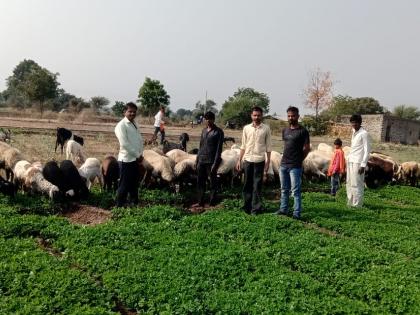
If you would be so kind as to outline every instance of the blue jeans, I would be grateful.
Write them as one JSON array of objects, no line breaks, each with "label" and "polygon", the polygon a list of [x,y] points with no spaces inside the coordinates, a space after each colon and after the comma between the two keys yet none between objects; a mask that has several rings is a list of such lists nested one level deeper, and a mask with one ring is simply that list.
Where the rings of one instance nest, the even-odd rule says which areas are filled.
[{"label": "blue jeans", "polygon": [[302,200],[301,195],[301,186],[302,168],[293,168],[285,166],[281,166],[279,171],[281,188],[280,211],[284,213],[288,213],[288,204],[290,192],[291,191],[293,195],[294,199],[294,210],[293,215],[300,218]]},{"label": "blue jeans", "polygon": [[338,190],[340,183],[340,175],[337,173],[336,173],[331,176],[331,195],[336,195],[336,193]]}]

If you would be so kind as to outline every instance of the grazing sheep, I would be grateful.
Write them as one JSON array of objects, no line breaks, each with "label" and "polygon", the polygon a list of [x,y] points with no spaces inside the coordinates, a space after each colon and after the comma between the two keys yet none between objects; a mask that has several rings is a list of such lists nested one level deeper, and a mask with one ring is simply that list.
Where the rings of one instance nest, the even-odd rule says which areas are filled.
[{"label": "grazing sheep", "polygon": [[317,149],[319,151],[321,151],[331,155],[333,155],[334,151],[334,148],[332,146],[325,143],[319,143]]},{"label": "grazing sheep", "polygon": [[306,178],[310,179],[314,178],[323,179],[327,179],[327,173],[330,161],[329,155],[322,151],[315,150],[310,152],[306,157],[303,162],[303,173]]},{"label": "grazing sheep", "polygon": [[0,169],[4,169],[6,173],[6,177],[7,179],[8,175],[6,168],[4,157],[4,152],[12,147],[8,144],[0,141]]},{"label": "grazing sheep", "polygon": [[79,173],[82,177],[86,179],[86,184],[88,189],[90,190],[91,186],[96,178],[97,178],[101,188],[102,190],[103,184],[103,178],[101,170],[101,162],[96,158],[88,158],[79,169]]},{"label": "grazing sheep", "polygon": [[108,155],[109,156],[106,156],[102,163],[101,167],[101,171],[103,178],[103,189],[108,191],[112,191],[112,190],[116,191],[118,187],[118,182],[120,175],[120,171],[118,162],[116,158],[112,156]]},{"label": "grazing sheep", "polygon": [[240,149],[229,149],[224,151],[223,151],[221,155],[221,159],[222,159],[217,171],[217,175],[221,184],[226,184],[231,187],[233,187],[233,183],[234,179],[239,177],[241,173],[237,173],[236,166],[240,156]]},{"label": "grazing sheep", "polygon": [[223,142],[226,146],[228,142],[232,142],[235,143],[235,138],[233,137],[225,137],[223,138]]},{"label": "grazing sheep", "polygon": [[143,158],[142,164],[147,171],[152,176],[156,178],[160,178],[169,183],[173,181],[174,177],[173,166],[174,161],[169,158],[161,155],[152,150],[144,150],[143,154],[144,160]]},{"label": "grazing sheep", "polygon": [[4,161],[4,167],[6,171],[6,179],[9,180],[13,181],[13,175],[14,177],[13,170],[15,165],[18,161],[23,160],[23,157],[21,153],[18,149],[11,147],[3,152],[2,161]]},{"label": "grazing sheep", "polygon": [[70,187],[62,171],[59,167],[56,161],[48,161],[45,165],[42,171],[42,174],[45,179],[54,185],[58,187],[60,191],[64,194],[65,193],[69,195],[69,196],[73,196],[74,192]]},{"label": "grazing sheep", "polygon": [[189,140],[189,135],[186,133],[182,133],[179,138],[180,142],[179,144],[171,142],[164,140],[163,145],[163,153],[165,154],[170,151],[174,149],[178,149],[182,150],[186,152],[187,150],[187,143]]},{"label": "grazing sheep", "polygon": [[412,186],[416,186],[416,184],[418,180],[418,175],[420,172],[418,163],[414,161],[408,161],[410,162],[405,162],[400,165],[398,170],[397,172],[397,176],[398,180],[408,183]]},{"label": "grazing sheep", "polygon": [[81,198],[84,199],[88,197],[89,191],[86,184],[84,179],[80,175],[76,167],[71,160],[63,160],[60,164],[60,169],[62,172],[69,189],[74,191],[74,197],[77,199]]},{"label": "grazing sheep", "polygon": [[86,159],[85,155],[84,155],[82,146],[80,144],[73,140],[69,140],[67,141],[66,150],[66,159],[69,160],[73,161],[76,165],[80,165],[84,163]]},{"label": "grazing sheep", "polygon": [[282,156],[283,155],[276,151],[272,151],[271,154],[271,163],[275,179],[279,179],[279,171],[281,163]]},{"label": "grazing sheep", "polygon": [[193,159],[184,159],[175,165],[174,170],[174,176],[176,180],[179,184],[192,184],[197,182],[196,165],[196,161]]},{"label": "grazing sheep", "polygon": [[187,153],[185,151],[178,149],[174,149],[166,153],[166,156],[173,160],[175,163],[175,165],[180,162],[186,159],[192,159],[195,163],[196,157],[196,155]]},{"label": "grazing sheep", "polygon": [[27,170],[31,167],[31,163],[25,160],[21,160],[15,164],[15,166],[13,170],[14,174],[14,183],[18,189],[22,189],[25,190],[25,183]]}]

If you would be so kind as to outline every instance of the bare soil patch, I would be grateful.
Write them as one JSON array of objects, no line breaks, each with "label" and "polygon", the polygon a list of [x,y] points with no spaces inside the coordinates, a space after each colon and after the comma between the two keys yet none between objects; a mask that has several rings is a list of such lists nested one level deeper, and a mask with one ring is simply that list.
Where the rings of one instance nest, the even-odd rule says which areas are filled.
[{"label": "bare soil patch", "polygon": [[78,224],[90,226],[94,226],[100,224],[106,223],[111,219],[112,215],[111,211],[96,207],[85,205],[77,205],[71,210],[64,212],[62,216],[67,218],[70,222],[74,224]]}]

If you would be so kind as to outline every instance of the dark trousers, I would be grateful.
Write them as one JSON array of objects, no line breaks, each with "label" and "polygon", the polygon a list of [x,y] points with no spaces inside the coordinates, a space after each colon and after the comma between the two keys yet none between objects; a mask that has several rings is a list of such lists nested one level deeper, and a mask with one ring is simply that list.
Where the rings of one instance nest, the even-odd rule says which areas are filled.
[{"label": "dark trousers", "polygon": [[245,161],[243,165],[244,171],[244,181],[245,181],[243,189],[244,204],[244,208],[246,211],[257,212],[262,210],[262,198],[261,200],[262,183],[265,161],[260,162],[256,163]]},{"label": "dark trousers", "polygon": [[198,176],[197,180],[198,202],[202,205],[204,205],[204,196],[206,189],[206,183],[209,176],[210,176],[210,199],[209,201],[212,206],[215,202],[216,195],[217,189],[217,173],[211,174],[211,168],[213,164],[210,164],[198,163],[197,168],[197,172]]},{"label": "dark trousers", "polygon": [[129,162],[123,162],[119,161],[120,171],[120,175],[119,186],[117,192],[116,203],[117,201],[117,207],[121,207],[124,206],[127,200],[127,195],[130,194],[130,201],[137,204],[139,199],[138,197],[139,177],[139,170],[137,161]]},{"label": "dark trousers", "polygon": [[156,139],[157,137],[157,135],[160,131],[161,137],[160,145],[161,143],[162,145],[165,138],[165,131],[160,129],[160,127],[155,127],[154,136]]}]

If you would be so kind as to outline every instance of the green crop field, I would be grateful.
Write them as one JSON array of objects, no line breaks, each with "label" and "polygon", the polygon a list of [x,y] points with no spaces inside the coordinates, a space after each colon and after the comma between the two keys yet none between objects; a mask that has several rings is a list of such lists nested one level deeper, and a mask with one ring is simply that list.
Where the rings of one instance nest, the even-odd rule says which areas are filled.
[{"label": "green crop field", "polygon": [[[141,191],[142,208],[112,209],[112,221],[91,227],[73,224],[58,214],[61,208],[40,197],[17,196],[14,200],[1,196],[0,209],[0,314],[119,314],[148,313],[171,314],[265,314],[299,313],[314,314],[420,314],[420,196],[418,188],[392,186],[366,191],[365,207],[351,210],[345,206],[344,190],[335,198],[307,187],[303,195],[303,221],[298,221],[270,214],[278,208],[278,201],[266,199],[267,213],[257,216],[249,216],[240,210],[239,191],[228,191],[220,208],[197,215],[182,210],[183,196],[158,190]],[[112,203],[112,196],[94,191],[87,204],[108,208]]]}]

